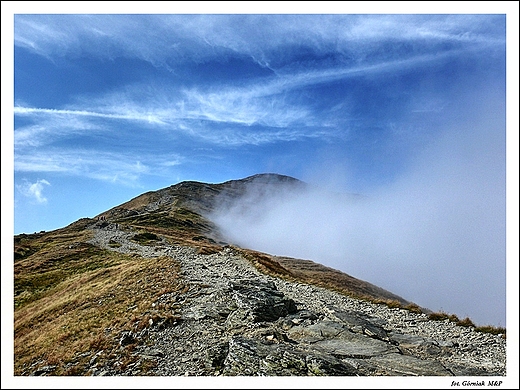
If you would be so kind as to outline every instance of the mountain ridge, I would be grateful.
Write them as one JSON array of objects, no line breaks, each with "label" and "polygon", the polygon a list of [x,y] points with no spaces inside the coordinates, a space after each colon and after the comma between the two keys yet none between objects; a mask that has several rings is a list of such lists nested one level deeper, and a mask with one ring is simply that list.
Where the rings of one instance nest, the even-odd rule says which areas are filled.
[{"label": "mountain ridge", "polygon": [[[272,173],[264,173],[249,176],[243,179],[230,180],[220,183],[212,184],[195,181],[183,181],[162,189],[147,192],[111,209],[99,214],[94,218],[102,218],[118,223],[127,223],[131,221],[137,224],[149,226],[153,224],[161,226],[176,226],[196,235],[198,241],[204,241],[209,244],[224,245],[231,244],[223,236],[214,222],[209,219],[209,215],[217,207],[225,207],[251,191],[255,193],[255,199],[272,196],[283,191],[299,191],[310,187],[310,185],[298,179],[289,176]],[[301,259],[316,265],[312,267],[316,273],[332,271],[340,282],[333,283],[336,288],[343,283],[357,286],[349,289],[351,294],[361,297],[368,297],[374,299],[396,300],[403,305],[411,304],[411,302],[382,288],[365,281],[360,280],[338,270],[318,264],[310,259]],[[280,256],[268,255],[272,262],[284,262],[290,268],[295,268],[294,262],[287,259],[295,259],[288,256]],[[157,213],[161,218],[146,218],[151,213]],[[286,270],[289,275],[284,276],[292,276],[290,271]]]},{"label": "mountain ridge", "polygon": [[381,288],[310,260],[271,255],[228,243],[213,222],[206,217],[213,208],[240,198],[254,185],[263,196],[287,189],[304,188],[307,184],[291,177],[273,174],[262,174],[216,184],[186,181],[155,191],[149,191],[92,218],[82,218],[59,230],[14,236],[15,375],[226,375],[482,375],[505,375],[505,338],[501,335],[474,332],[470,322],[461,327],[449,316],[438,322],[431,320],[427,310]]}]

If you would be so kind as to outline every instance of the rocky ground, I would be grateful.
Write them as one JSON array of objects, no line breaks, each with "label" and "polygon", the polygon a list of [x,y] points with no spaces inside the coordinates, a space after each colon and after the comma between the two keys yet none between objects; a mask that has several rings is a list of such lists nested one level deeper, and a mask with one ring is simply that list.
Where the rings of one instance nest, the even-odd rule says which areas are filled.
[{"label": "rocky ground", "polygon": [[[164,293],[154,304],[166,303],[174,299],[181,309],[181,319],[177,322],[150,327],[139,333],[121,334],[120,345],[137,340],[137,361],[121,371],[116,370],[114,364],[92,365],[91,375],[143,375],[144,366],[149,367],[146,375],[165,376],[214,376],[218,375],[277,376],[337,375],[348,376],[506,376],[506,340],[500,336],[477,332],[471,327],[458,326],[448,321],[429,321],[426,315],[358,300],[315,286],[289,282],[262,274],[229,246],[218,253],[208,255],[198,254],[194,248],[169,245],[165,242],[156,246],[141,246],[130,240],[134,233],[112,224],[96,225],[92,227],[96,235],[90,242],[103,248],[128,253],[137,253],[144,257],[171,256],[181,264],[183,277],[190,288],[180,299]],[[117,248],[109,242],[121,244]]]}]

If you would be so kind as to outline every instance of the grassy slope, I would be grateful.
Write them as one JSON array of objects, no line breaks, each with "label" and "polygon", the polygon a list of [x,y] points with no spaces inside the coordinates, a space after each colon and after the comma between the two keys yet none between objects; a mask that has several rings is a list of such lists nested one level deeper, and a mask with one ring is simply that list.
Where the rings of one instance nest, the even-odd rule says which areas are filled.
[{"label": "grassy slope", "polygon": [[152,308],[152,303],[161,295],[167,293],[182,294],[184,287],[178,276],[179,265],[171,258],[144,259],[138,256],[128,256],[100,249],[85,243],[90,232],[61,229],[50,233],[20,237],[15,242],[14,286],[15,290],[14,337],[15,375],[26,375],[38,368],[50,365],[56,366],[53,375],[67,375],[86,374],[86,366],[97,352],[104,351],[99,360],[118,357],[121,367],[132,362],[131,345],[121,349],[118,342],[121,332],[125,330],[138,330],[148,325],[150,319],[171,319],[178,308],[159,305]]},{"label": "grassy slope", "polygon": [[[88,375],[87,365],[96,353],[103,351],[97,360],[116,359],[121,368],[132,362],[132,344],[122,348],[118,343],[121,332],[125,330],[139,330],[147,326],[150,320],[175,320],[181,308],[176,306],[152,305],[162,294],[180,295],[187,289],[178,275],[179,265],[175,260],[167,257],[148,259],[135,255],[125,255],[101,249],[86,243],[93,233],[85,227],[95,220],[82,219],[65,228],[45,233],[15,236],[14,261],[14,333],[15,375],[27,375],[44,366],[55,366],[52,375]],[[420,311],[419,307],[374,286],[337,271],[309,261],[271,256],[246,249],[234,248],[262,272],[287,279],[326,287],[351,296],[396,307],[405,307],[413,311]],[[197,248],[200,254],[211,254],[221,250],[223,244],[215,242],[211,237],[213,227],[211,223],[192,211],[179,207],[146,215],[130,215],[123,213],[114,216],[112,221],[135,230],[141,245],[154,245],[156,236],[164,237],[172,244],[180,244]],[[469,319],[462,320],[444,313],[431,313],[431,319],[449,319],[467,326],[472,324]],[[143,207],[150,198],[150,193],[133,201],[132,206]],[[504,328],[482,327],[481,331],[506,334]]]}]

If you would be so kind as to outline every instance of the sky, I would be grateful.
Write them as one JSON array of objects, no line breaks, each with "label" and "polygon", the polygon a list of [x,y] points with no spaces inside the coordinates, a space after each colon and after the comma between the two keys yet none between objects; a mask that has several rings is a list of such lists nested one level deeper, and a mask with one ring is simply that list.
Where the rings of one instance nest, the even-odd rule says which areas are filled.
[{"label": "sky", "polygon": [[[55,11],[23,9],[13,15],[11,90],[2,91],[2,113],[6,110],[4,95],[12,104],[12,118],[2,115],[3,174],[10,155],[13,164],[2,178],[12,178],[13,203],[4,209],[6,197],[2,194],[2,215],[12,216],[13,234],[55,230],[84,217],[92,217],[143,193],[188,180],[215,183],[269,172],[292,176],[335,193],[363,194],[368,202],[350,209],[334,197],[297,199],[259,206],[264,219],[256,224],[235,218],[225,226],[238,241],[269,253],[308,258],[366,280],[424,306],[471,318],[480,324],[506,325],[506,204],[506,191],[517,188],[516,182],[506,187],[506,178],[517,171],[518,153],[508,145],[519,136],[505,130],[518,117],[505,107],[518,107],[518,82],[511,87],[506,65],[518,68],[518,53],[510,49],[511,40],[518,46],[518,17],[510,17],[507,3],[482,2],[485,10],[475,13],[475,4],[460,12],[454,11],[374,14],[370,10],[325,12],[331,4],[302,13],[252,12],[227,11],[203,14],[192,8],[182,13],[150,13],[143,7],[127,14],[111,13],[108,1],[107,10]],[[510,221],[517,225],[517,213]]]},{"label": "sky", "polygon": [[[414,157],[445,132],[460,130],[459,123],[470,120],[495,103],[496,138],[504,149],[505,128],[505,15],[52,15],[14,15],[14,233],[54,230],[82,217],[93,216],[146,191],[160,189],[187,179],[215,183],[263,172],[274,172],[352,192],[369,193],[394,182],[413,162]],[[505,150],[495,157],[503,163]]]}]

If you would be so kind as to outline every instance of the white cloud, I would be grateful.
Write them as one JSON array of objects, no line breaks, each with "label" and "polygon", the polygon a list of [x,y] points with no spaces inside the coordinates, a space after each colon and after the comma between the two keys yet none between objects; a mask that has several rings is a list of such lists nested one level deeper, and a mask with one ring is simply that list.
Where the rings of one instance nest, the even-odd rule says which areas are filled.
[{"label": "white cloud", "polygon": [[14,145],[16,149],[32,148],[51,143],[66,137],[82,135],[87,134],[91,134],[95,131],[101,131],[102,127],[82,117],[76,117],[69,115],[65,116],[55,112],[42,114],[34,111],[28,115],[34,124],[20,127],[15,129],[14,134]]},{"label": "white cloud", "polygon": [[[121,90],[109,92],[95,99],[78,97],[76,104],[65,109],[47,109],[17,106],[14,111],[16,115],[28,117],[38,122],[34,125],[15,130],[15,145],[36,145],[45,137],[54,137],[94,130],[109,131],[110,126],[101,126],[92,120],[114,120],[137,121],[171,131],[179,131],[211,142],[226,143],[225,137],[232,137],[234,144],[255,144],[291,140],[308,137],[335,136],[333,128],[327,128],[323,123],[333,123],[323,110],[316,112],[304,102],[297,101],[298,89],[371,73],[400,69],[433,60],[429,56],[366,66],[323,69],[285,74],[251,82],[244,86],[225,85],[217,87],[195,88],[179,90],[172,87],[154,87],[148,84],[128,86]],[[200,121],[229,125],[227,131],[219,137],[219,130],[213,130],[211,134],[205,131]],[[252,125],[266,126],[279,129],[274,131],[256,133]],[[436,56],[435,60],[440,61],[443,56]],[[335,111],[331,117],[338,117]],[[349,112],[341,112],[345,117]]]},{"label": "white cloud", "polygon": [[[353,66],[346,66],[300,70],[288,73],[280,72],[275,76],[253,80],[245,85],[236,86],[231,84],[201,88],[187,88],[180,91],[163,87],[152,88],[149,84],[144,86],[136,85],[123,91],[111,93],[102,97],[85,111],[107,113],[95,115],[117,118],[146,120],[150,116],[154,118],[153,123],[170,123],[195,120],[205,120],[213,122],[250,126],[256,124],[272,127],[283,128],[294,126],[316,126],[324,121],[321,110],[319,117],[304,103],[296,101],[294,93],[301,89],[312,86],[316,86],[350,78],[389,72],[404,71],[412,67],[442,61],[456,53],[448,51],[444,53],[428,54],[376,63]],[[82,110],[78,108],[77,113],[82,114]],[[143,114],[136,114],[139,109]]]},{"label": "white cloud", "polygon": [[90,178],[110,182],[115,182],[129,186],[136,186],[142,176],[152,175],[159,176],[169,176],[169,168],[182,164],[183,158],[174,154],[162,155],[143,155],[128,153],[116,153],[71,149],[54,150],[44,150],[37,154],[25,154],[19,153],[15,155],[14,172],[56,172],[64,174]]},{"label": "white cloud", "polygon": [[[336,137],[346,130],[322,125],[337,123],[338,114],[346,118],[350,112],[332,113],[320,109],[318,113],[309,103],[295,98],[302,89],[354,77],[381,74],[444,60],[460,50],[461,45],[438,45],[447,42],[465,42],[465,48],[473,50],[483,44],[494,44],[504,39],[493,28],[493,21],[501,16],[479,15],[338,15],[15,15],[15,43],[47,57],[89,55],[112,58],[119,56],[138,58],[170,69],[181,63],[197,62],[230,56],[250,56],[263,66],[276,66],[275,76],[255,80],[240,86],[226,85],[179,89],[162,85],[154,87],[150,83],[128,86],[123,90],[108,92],[98,98],[77,97],[77,104],[55,109],[15,106],[15,114],[33,119],[35,124],[15,130],[15,146],[36,146],[60,137],[94,130],[110,132],[110,126],[101,126],[93,120],[136,121],[158,129],[181,133],[213,144],[254,145],[297,139],[301,137]],[[294,61],[292,47],[306,48],[315,54],[332,54],[345,57],[333,65],[314,63],[310,66],[303,60]],[[380,47],[387,42],[403,43],[387,47],[405,47],[398,52],[388,53]],[[267,126],[277,130],[257,132],[253,125]],[[425,105],[417,110],[431,110],[439,107]],[[219,125],[209,132],[207,123]]]},{"label": "white cloud", "polygon": [[106,113],[83,110],[49,109],[25,107],[16,106],[14,110],[15,115],[47,114],[52,115],[70,116],[89,117],[95,117],[107,119],[114,119],[131,120],[144,121],[150,123],[163,123],[150,112],[140,112],[136,110],[127,110],[123,113]]},{"label": "white cloud", "polygon": [[[121,131],[121,126],[113,126],[110,121],[139,121],[146,125],[147,129],[181,133],[203,141],[222,145],[231,141],[232,145],[259,144],[325,135],[324,131],[303,131],[319,121],[311,117],[308,108],[288,102],[289,98],[276,95],[282,92],[279,87],[253,83],[249,88],[224,87],[208,91],[190,90],[179,91],[171,88],[153,88],[153,92],[143,96],[143,91],[152,88],[147,85],[128,87],[121,91],[111,92],[94,99],[79,98],[73,109],[46,109],[15,106],[15,115],[26,117],[35,124],[15,129],[15,144],[18,148],[38,146],[71,136],[83,136]],[[253,129],[252,125],[266,126],[277,129],[272,131]],[[296,124],[301,129],[295,130]]]},{"label": "white cloud", "polygon": [[34,183],[31,183],[24,179],[23,184],[17,185],[17,189],[25,196],[34,200],[38,203],[41,204],[47,203],[47,199],[43,195],[44,186],[50,186],[50,184],[47,180],[43,179],[42,180],[38,180]]},{"label": "white cloud", "polygon": [[368,54],[380,51],[380,42],[418,42],[423,50],[440,42],[475,44],[503,42],[503,37],[494,35],[493,23],[499,15],[284,15],[191,15],[15,15],[15,44],[27,48],[47,57],[87,54],[111,58],[122,56],[139,58],[167,68],[178,63],[204,60],[216,56],[236,54],[249,56],[264,66],[282,65],[291,55],[290,47],[296,45],[309,48],[317,53],[337,52],[354,55],[359,58],[366,58]]}]

